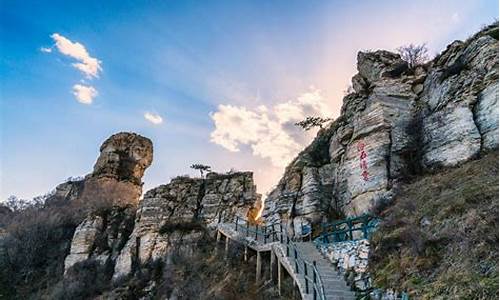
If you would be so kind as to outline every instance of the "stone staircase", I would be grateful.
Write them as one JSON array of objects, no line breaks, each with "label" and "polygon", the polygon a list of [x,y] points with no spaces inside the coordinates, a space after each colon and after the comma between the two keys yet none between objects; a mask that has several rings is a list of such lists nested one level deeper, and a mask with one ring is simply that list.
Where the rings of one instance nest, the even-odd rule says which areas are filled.
[{"label": "stone staircase", "polygon": [[274,235],[269,235],[269,231],[256,228],[250,231],[244,226],[238,226],[234,223],[220,223],[217,228],[219,234],[226,236],[226,250],[229,239],[254,249],[258,254],[258,260],[257,272],[260,273],[260,252],[270,251],[278,259],[278,264],[282,265],[293,279],[300,292],[302,299],[307,300],[323,299],[340,300],[352,300],[356,299],[355,294],[347,285],[343,277],[339,275],[334,266],[320,252],[312,242],[293,242],[289,239]]},{"label": "stone staircase", "polygon": [[323,286],[325,298],[327,299],[344,300],[356,300],[355,295],[347,285],[343,277],[339,275],[334,266],[321,254],[313,243],[309,242],[299,242],[295,244],[298,250],[305,259],[309,261],[315,261],[317,269],[320,274]]}]

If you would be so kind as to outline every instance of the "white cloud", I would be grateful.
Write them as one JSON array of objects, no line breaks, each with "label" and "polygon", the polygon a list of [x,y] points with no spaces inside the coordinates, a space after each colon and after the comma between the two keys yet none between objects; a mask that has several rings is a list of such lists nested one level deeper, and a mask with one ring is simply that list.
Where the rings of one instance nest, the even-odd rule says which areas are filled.
[{"label": "white cloud", "polygon": [[57,33],[55,33],[50,36],[56,43],[55,45],[59,52],[65,55],[73,58],[79,62],[71,64],[76,68],[86,75],[85,76],[89,79],[94,78],[99,78],[99,72],[102,71],[101,61],[96,58],[90,56],[85,47],[81,44],[77,42],[73,42],[67,38]]},{"label": "white cloud", "polygon": [[45,47],[41,47],[40,50],[42,52],[46,53],[50,53],[52,52],[52,48]]},{"label": "white cloud", "polygon": [[73,87],[73,94],[77,100],[81,103],[86,104],[90,104],[93,102],[93,98],[97,96],[98,94],[97,90],[93,87],[84,85],[76,84]]},{"label": "white cloud", "polygon": [[147,112],[145,113],[144,114],[144,118],[148,121],[155,125],[159,125],[159,124],[163,123],[163,119],[160,115],[153,113]]},{"label": "white cloud", "polygon": [[254,155],[269,159],[273,165],[279,167],[286,166],[293,158],[310,140],[313,133],[307,133],[309,139],[304,139],[304,134],[294,123],[303,119],[307,116],[331,116],[331,112],[321,95],[319,90],[313,90],[303,94],[296,99],[281,103],[269,108],[262,105],[255,109],[251,109],[241,106],[219,105],[217,112],[210,114],[216,128],[211,132],[211,141],[233,152],[240,151],[240,145],[249,145]]}]

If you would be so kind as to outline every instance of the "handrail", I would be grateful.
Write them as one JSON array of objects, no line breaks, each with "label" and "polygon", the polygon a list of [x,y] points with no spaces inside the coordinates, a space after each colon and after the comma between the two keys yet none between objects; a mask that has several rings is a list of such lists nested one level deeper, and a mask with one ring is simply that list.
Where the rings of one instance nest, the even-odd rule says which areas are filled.
[{"label": "handrail", "polygon": [[[310,262],[306,260],[300,252],[292,238],[288,234],[287,226],[282,224],[281,222],[277,222],[263,226],[257,224],[253,225],[254,229],[250,228],[252,227],[246,219],[236,216],[235,221],[235,231],[238,231],[238,228],[242,226],[239,221],[243,221],[244,227],[243,229],[248,237],[251,232],[253,236],[254,234],[257,241],[259,236],[263,236],[264,243],[267,243],[267,238],[272,237],[272,242],[278,241],[286,247],[286,256],[290,258],[291,248],[293,252],[295,274],[303,274],[305,283],[305,290],[306,294],[309,294],[309,284],[312,283],[313,299],[325,300],[325,295],[323,283],[319,272],[316,265],[316,261]],[[309,232],[308,234],[299,236],[302,238],[312,234]],[[279,225],[279,231],[275,229],[275,225]],[[312,269],[312,273],[307,271]]]},{"label": "handrail", "polygon": [[[286,243],[286,254],[288,258],[290,255],[290,247],[293,251],[295,272],[296,273],[300,274],[302,270],[304,277],[306,294],[309,294],[309,282],[312,282],[313,286],[313,299],[318,299],[324,300],[325,298],[324,286],[319,272],[316,265],[316,260],[311,263],[304,258],[301,254],[296,245],[294,241],[287,236]],[[308,265],[312,270],[312,279],[308,271]]]},{"label": "handrail", "polygon": [[[366,239],[370,237],[374,228],[377,226],[371,223],[379,219],[369,214],[364,214],[357,217],[352,217],[345,220],[338,221],[330,223],[325,223],[321,225],[322,229],[320,236],[320,241],[324,243],[330,243],[330,237],[333,236],[333,242],[340,242],[350,240],[355,240],[353,233],[360,231],[362,232],[362,237]],[[361,227],[356,225],[361,224]]]}]

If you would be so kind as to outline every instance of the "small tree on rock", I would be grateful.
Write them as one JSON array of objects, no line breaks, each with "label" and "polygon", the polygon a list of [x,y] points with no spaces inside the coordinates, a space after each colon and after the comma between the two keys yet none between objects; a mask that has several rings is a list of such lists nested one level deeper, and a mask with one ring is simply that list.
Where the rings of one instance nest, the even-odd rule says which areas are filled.
[{"label": "small tree on rock", "polygon": [[200,171],[201,178],[202,176],[203,178],[203,174],[205,171],[208,172],[210,171],[211,167],[207,165],[199,164],[194,164],[189,168]]},{"label": "small tree on rock", "polygon": [[305,119],[305,120],[295,123],[295,125],[302,127],[306,132],[312,128],[317,127],[323,128],[323,124],[328,122],[332,120],[331,118],[313,117],[310,116]]},{"label": "small tree on rock", "polygon": [[399,54],[403,60],[407,62],[410,69],[414,69],[417,66],[425,63],[429,60],[428,53],[428,49],[425,43],[419,45],[411,44],[402,46],[396,49]]}]

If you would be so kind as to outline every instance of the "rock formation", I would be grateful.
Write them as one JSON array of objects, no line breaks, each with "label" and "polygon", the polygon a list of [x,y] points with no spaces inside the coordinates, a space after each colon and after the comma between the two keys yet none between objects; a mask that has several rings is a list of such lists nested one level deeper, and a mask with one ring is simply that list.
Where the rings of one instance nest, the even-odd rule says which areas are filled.
[{"label": "rock formation", "polygon": [[142,191],[142,177],[146,169],[151,165],[153,157],[153,146],[151,140],[134,133],[121,132],[113,135],[106,140],[102,145],[100,149],[100,154],[94,166],[93,172],[89,174],[82,179],[65,182],[56,187],[55,192],[46,202],[53,203],[78,200],[83,201],[110,201],[114,204],[122,206],[127,205],[137,205]]},{"label": "rock formation", "polygon": [[145,170],[152,162],[152,144],[150,140],[133,133],[118,133],[107,139],[100,148],[101,153],[94,167],[94,171],[81,180],[67,182],[58,186],[54,195],[48,202],[69,201],[96,202],[90,214],[76,229],[72,239],[70,252],[65,260],[65,272],[77,263],[90,259],[95,260],[104,265],[114,266],[114,280],[129,274],[142,265],[161,259],[168,258],[174,248],[182,247],[187,251],[194,251],[189,245],[203,237],[205,228],[213,226],[222,220],[231,219],[236,215],[245,217],[249,210],[259,202],[261,196],[256,193],[252,172],[236,172],[224,174],[210,173],[204,178],[176,177],[168,184],[159,186],[145,193],[143,200],[139,201],[142,189],[141,180]]},{"label": "rock formation", "polygon": [[206,226],[211,227],[224,220],[231,220],[237,215],[244,217],[260,197],[256,192],[256,188],[253,182],[253,174],[249,172],[237,172],[228,174],[208,173],[206,179],[199,178],[179,177],[173,179],[169,184],[163,185],[148,191],[141,202],[137,212],[134,230],[128,241],[117,260],[113,277],[116,279],[128,274],[132,271],[134,263],[142,265],[155,260],[169,257],[174,247],[181,246],[187,251],[194,251],[188,246],[201,237],[201,232]]},{"label": "rock formation", "polygon": [[115,259],[119,251],[126,241],[132,229],[135,212],[142,190],[142,177],[146,168],[150,166],[152,162],[153,152],[152,143],[149,139],[133,133],[118,133],[107,139],[100,148],[100,155],[94,167],[94,171],[81,180],[67,182],[58,186],[54,195],[48,199],[48,203],[60,201],[79,201],[84,205],[89,205],[92,213],[76,228],[71,245],[70,253],[65,260],[65,271],[76,263],[92,257],[99,253],[97,258],[105,263],[110,259]]},{"label": "rock formation", "polygon": [[325,217],[338,215],[353,216],[367,212],[390,200],[396,187],[409,176],[444,166],[453,166],[479,156],[481,152],[498,148],[498,37],[490,33],[499,25],[492,25],[464,42],[455,41],[442,53],[430,62],[411,70],[398,54],[386,51],[362,52],[358,54],[358,73],[352,79],[354,92],[344,97],[340,117],[332,123],[330,127],[319,131],[315,140],[291,162],[277,186],[267,197],[263,216],[269,223],[279,218],[294,221],[318,223]]}]

